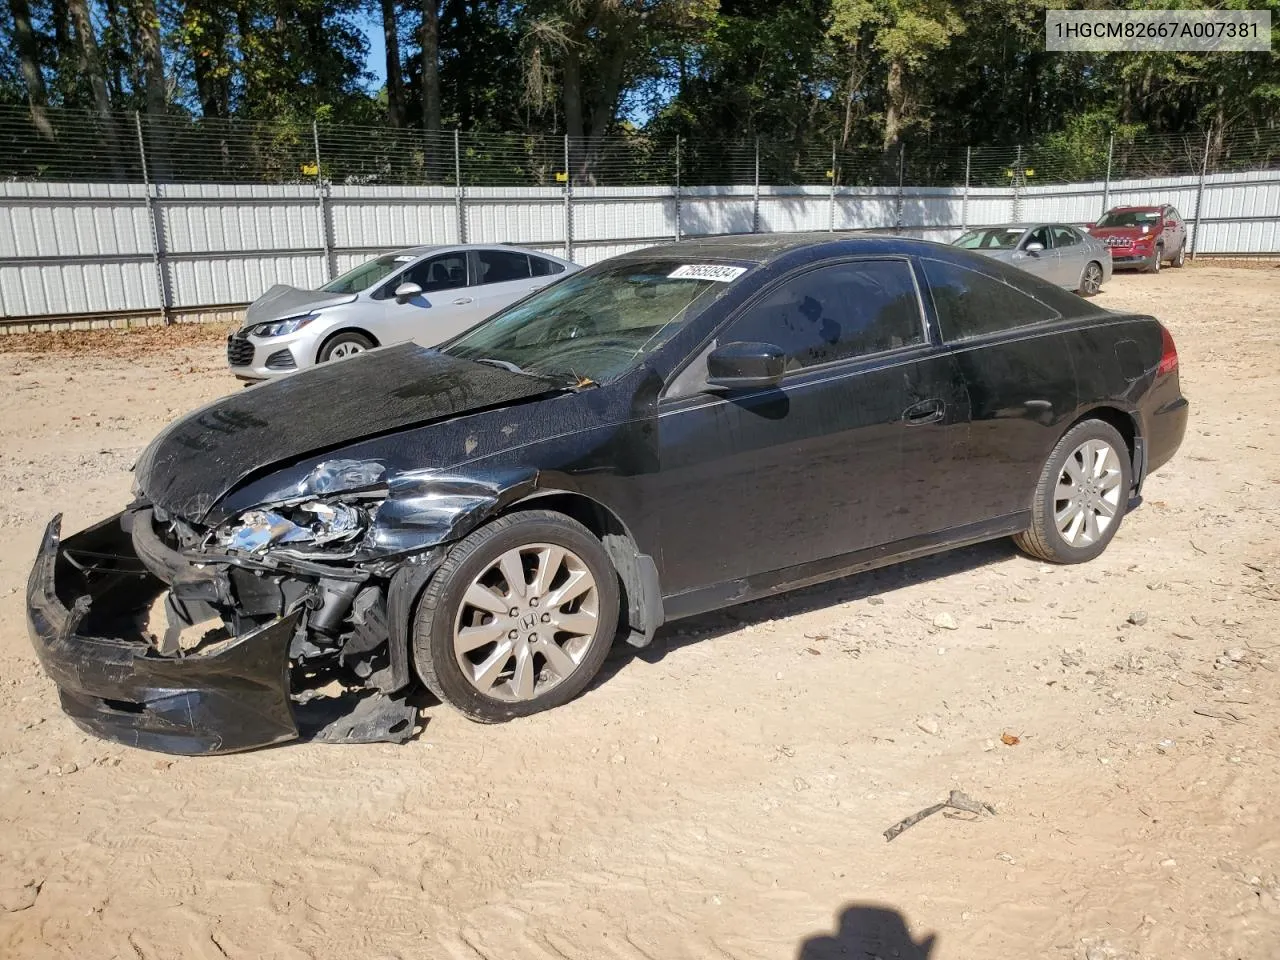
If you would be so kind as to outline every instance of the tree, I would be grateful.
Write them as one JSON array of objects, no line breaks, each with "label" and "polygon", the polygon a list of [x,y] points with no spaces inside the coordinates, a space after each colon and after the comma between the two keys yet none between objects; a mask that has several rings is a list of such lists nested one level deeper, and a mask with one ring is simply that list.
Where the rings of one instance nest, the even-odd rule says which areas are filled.
[{"label": "tree", "polygon": [[400,127],[404,125],[405,115],[405,101],[402,77],[396,5],[395,0],[381,0],[381,11],[385,50],[385,67],[387,75],[388,123],[393,127]]},{"label": "tree", "polygon": [[154,0],[133,0],[130,11],[136,30],[138,51],[142,62],[147,116],[156,117],[165,114],[167,105],[167,94],[161,32],[161,23]]},{"label": "tree", "polygon": [[441,94],[439,68],[439,0],[422,0],[422,22],[420,31],[422,83],[423,125],[428,132],[435,132],[441,129]]},{"label": "tree", "polygon": [[68,0],[67,5],[80,55],[80,69],[90,86],[94,110],[105,123],[110,123],[111,104],[104,70],[88,7],[87,0]]},{"label": "tree", "polygon": [[47,113],[48,95],[41,68],[38,43],[32,26],[31,13],[27,0],[8,0],[13,20],[14,43],[20,60],[21,71],[27,94],[27,99],[33,123],[42,136],[52,139],[54,135]]}]

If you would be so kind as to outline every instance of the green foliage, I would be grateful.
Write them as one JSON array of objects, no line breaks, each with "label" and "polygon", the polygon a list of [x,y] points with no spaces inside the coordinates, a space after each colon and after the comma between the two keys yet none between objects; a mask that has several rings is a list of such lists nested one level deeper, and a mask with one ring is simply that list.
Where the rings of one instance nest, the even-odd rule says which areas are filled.
[{"label": "green foliage", "polygon": [[[1104,173],[1107,137],[1115,136],[1132,168],[1186,170],[1208,129],[1223,160],[1245,156],[1254,129],[1280,129],[1280,0],[1160,0],[1161,7],[1252,9],[1263,5],[1273,12],[1273,53],[1049,53],[1044,50],[1044,11],[1066,0],[433,0],[439,3],[439,73],[444,125],[483,135],[511,135],[492,168],[506,175],[552,176],[554,146],[527,147],[529,135],[574,136],[583,167],[599,172],[632,150],[628,176],[659,178],[671,167],[678,135],[686,182],[741,175],[760,138],[762,171],[768,179],[824,182],[835,144],[837,182],[894,177],[904,146],[904,177],[956,181],[965,146],[1006,145],[990,155],[989,175],[997,181],[1020,155],[1045,179],[1079,179]],[[100,75],[88,77],[66,0],[22,0],[35,30],[35,49],[50,108],[94,109],[94,84],[101,79],[114,109],[157,111],[142,54],[143,21],[158,16],[164,63],[166,122],[205,130],[234,119],[305,131],[313,123],[374,129],[386,126],[386,95],[367,90],[365,25],[380,14],[370,0],[87,0],[100,62]],[[421,0],[397,0],[409,127],[422,126]],[[14,0],[6,0],[0,19],[0,103],[25,108],[28,98],[14,36]],[[263,140],[262,155],[281,155],[280,176],[291,175],[294,154],[306,145],[288,140],[277,146]],[[1154,155],[1153,136],[1176,135],[1163,158]],[[1149,0],[1122,0],[1110,6],[1151,7]],[[627,137],[606,151],[601,137]],[[368,177],[392,169],[370,162]]]}]

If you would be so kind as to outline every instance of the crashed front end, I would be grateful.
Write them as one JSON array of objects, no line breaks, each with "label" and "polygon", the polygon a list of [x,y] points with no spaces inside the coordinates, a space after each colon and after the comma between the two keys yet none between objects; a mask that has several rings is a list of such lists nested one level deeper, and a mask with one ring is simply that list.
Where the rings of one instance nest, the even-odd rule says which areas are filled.
[{"label": "crashed front end", "polygon": [[418,712],[409,700],[408,633],[410,606],[444,554],[440,537],[421,527],[409,545],[377,518],[387,501],[388,486],[378,463],[335,460],[321,465],[287,497],[210,527],[167,513],[141,498],[127,510],[63,540],[58,516],[48,525],[28,585],[28,617],[33,643],[46,672],[58,685],[63,709],[89,733],[130,745],[178,754],[227,753],[303,738],[338,742],[403,741],[413,737]]}]

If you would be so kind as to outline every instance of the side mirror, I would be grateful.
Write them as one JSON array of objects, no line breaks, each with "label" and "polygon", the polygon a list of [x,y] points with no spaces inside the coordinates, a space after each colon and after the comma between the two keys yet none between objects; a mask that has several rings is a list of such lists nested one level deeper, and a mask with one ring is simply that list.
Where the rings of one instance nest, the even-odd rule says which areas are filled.
[{"label": "side mirror", "polygon": [[414,297],[422,295],[423,291],[419,284],[409,282],[400,284],[395,290],[394,294],[396,301],[402,303]]},{"label": "side mirror", "polygon": [[1043,244],[1036,242],[1030,242],[1024,248],[1027,253],[1031,255],[1036,255],[1045,249]]},{"label": "side mirror", "polygon": [[738,390],[770,386],[776,384],[785,372],[786,358],[781,348],[772,344],[756,342],[733,342],[716,347],[707,358],[708,373],[707,382],[710,387],[726,390]]}]

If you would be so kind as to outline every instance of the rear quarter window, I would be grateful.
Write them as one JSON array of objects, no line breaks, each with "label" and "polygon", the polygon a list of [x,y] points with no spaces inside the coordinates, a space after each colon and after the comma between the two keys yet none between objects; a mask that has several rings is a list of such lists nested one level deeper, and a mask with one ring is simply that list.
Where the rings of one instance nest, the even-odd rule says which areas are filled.
[{"label": "rear quarter window", "polygon": [[961,340],[1018,329],[1067,317],[1100,315],[1103,311],[1077,296],[1048,283],[1024,276],[1013,268],[1003,271],[995,263],[981,272],[958,264],[924,258],[922,263],[943,338],[948,341]]}]

